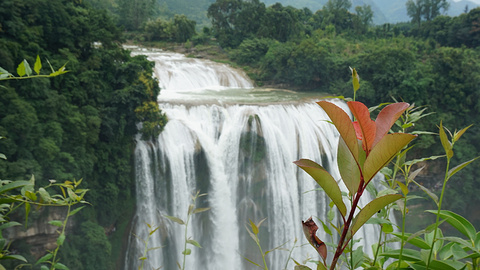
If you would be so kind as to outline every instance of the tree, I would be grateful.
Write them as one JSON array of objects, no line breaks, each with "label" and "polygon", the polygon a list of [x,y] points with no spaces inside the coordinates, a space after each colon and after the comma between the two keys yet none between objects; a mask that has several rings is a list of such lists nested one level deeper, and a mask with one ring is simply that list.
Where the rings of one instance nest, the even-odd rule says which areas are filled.
[{"label": "tree", "polygon": [[119,22],[121,26],[128,30],[138,30],[151,16],[156,4],[156,0],[118,0],[118,5],[119,9],[118,13],[119,15]]},{"label": "tree", "polygon": [[449,3],[445,0],[408,0],[406,4],[408,17],[410,15],[412,22],[417,24],[420,26],[422,20],[430,21],[441,14],[441,10],[446,13],[449,7]]},{"label": "tree", "polygon": [[180,42],[185,42],[190,39],[192,38],[195,33],[195,28],[196,22],[188,19],[185,15],[175,15],[173,22],[173,23],[175,30],[175,41]]},{"label": "tree", "polygon": [[354,18],[354,26],[357,30],[357,33],[365,33],[368,28],[372,23],[373,19],[373,12],[370,5],[365,5],[363,6],[359,6],[355,7],[355,11],[357,15],[358,16]]}]

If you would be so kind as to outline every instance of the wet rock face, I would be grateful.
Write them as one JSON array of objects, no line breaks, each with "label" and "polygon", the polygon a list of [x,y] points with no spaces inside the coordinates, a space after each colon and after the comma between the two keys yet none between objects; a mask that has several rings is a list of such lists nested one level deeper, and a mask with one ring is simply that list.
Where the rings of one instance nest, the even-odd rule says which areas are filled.
[{"label": "wet rock face", "polygon": [[[27,229],[25,226],[15,226],[5,230],[4,237],[12,242],[22,241],[30,247],[30,253],[37,259],[44,255],[49,250],[54,250],[57,246],[56,242],[59,235],[58,231],[59,227],[51,225],[47,222],[54,220],[64,221],[67,213],[67,208],[58,207],[48,209],[42,208],[35,212],[31,213],[31,217],[29,217],[29,225]],[[75,223],[72,216],[70,217],[66,229],[66,234],[72,231]],[[19,223],[25,224],[25,220]],[[19,218],[15,220],[22,220]]]}]

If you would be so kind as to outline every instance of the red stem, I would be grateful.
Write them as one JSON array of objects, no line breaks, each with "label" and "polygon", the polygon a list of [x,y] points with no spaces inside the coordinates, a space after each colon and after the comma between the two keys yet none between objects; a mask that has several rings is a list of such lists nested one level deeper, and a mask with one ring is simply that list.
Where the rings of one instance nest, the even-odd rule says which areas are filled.
[{"label": "red stem", "polygon": [[330,270],[334,270],[338,260],[341,255],[351,239],[347,240],[347,241],[344,246],[345,239],[353,219],[354,213],[356,208],[363,193],[365,189],[366,185],[364,187],[364,183],[363,176],[361,176],[361,181],[359,189],[356,194],[352,204],[352,207],[349,214],[348,218],[346,222],[344,222],[344,228],[340,239],[331,265]]}]

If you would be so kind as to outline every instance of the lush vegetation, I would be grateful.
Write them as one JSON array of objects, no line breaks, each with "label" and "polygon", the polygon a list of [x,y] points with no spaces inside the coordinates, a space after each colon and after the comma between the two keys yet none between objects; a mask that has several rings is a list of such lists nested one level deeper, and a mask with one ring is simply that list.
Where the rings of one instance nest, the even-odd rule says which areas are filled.
[{"label": "lush vegetation", "polygon": [[[78,262],[74,269],[90,269],[94,263],[96,269],[110,269],[112,265],[110,244],[105,236],[105,228],[115,228],[116,222],[132,209],[133,201],[132,150],[134,146],[134,136],[139,132],[136,125],[139,121],[143,121],[142,133],[147,137],[158,135],[167,118],[153,105],[159,92],[158,84],[152,77],[152,63],[140,56],[133,57],[121,47],[121,33],[105,11],[90,9],[78,1],[56,0],[41,1],[35,0],[28,1],[8,0],[0,2],[0,65],[3,71],[9,71],[10,75],[0,71],[4,75],[29,76],[16,69],[19,62],[37,63],[35,56],[40,55],[45,70],[48,61],[54,67],[62,67],[67,61],[68,73],[52,78],[37,78],[33,80],[23,80],[16,78],[2,81],[0,92],[0,133],[3,138],[0,142],[0,149],[8,159],[0,161],[0,174],[3,179],[29,179],[33,174],[42,187],[47,185],[50,179],[61,181],[83,178],[83,186],[91,190],[84,198],[93,205],[78,214],[80,222],[75,232],[81,235],[80,241],[69,242],[62,255],[70,262]],[[86,245],[87,239],[96,240]]]}]

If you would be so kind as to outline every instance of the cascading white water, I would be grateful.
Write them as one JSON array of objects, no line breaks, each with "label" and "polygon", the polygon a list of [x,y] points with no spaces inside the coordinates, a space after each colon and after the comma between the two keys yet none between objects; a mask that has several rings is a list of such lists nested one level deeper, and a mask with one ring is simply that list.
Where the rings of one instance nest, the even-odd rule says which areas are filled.
[{"label": "cascading white water", "polygon": [[[235,105],[231,94],[225,95],[219,93],[217,102],[211,102],[212,95],[208,95],[208,102],[202,102],[199,97],[211,87],[211,83],[201,86],[203,81],[214,81],[214,78],[205,79],[205,74],[187,71],[190,64],[195,71],[202,62],[180,61],[173,63],[168,60],[182,58],[169,53],[166,58],[157,51],[149,58],[157,62],[156,73],[161,85],[177,85],[181,82],[165,81],[188,77],[191,85],[199,95],[185,94],[173,102],[168,98],[159,97],[161,109],[167,114],[169,121],[164,130],[155,141],[138,140],[135,152],[137,208],[125,262],[125,270],[138,269],[145,250],[145,243],[139,239],[148,239],[149,226],[160,228],[149,237],[148,247],[162,247],[148,252],[143,269],[178,269],[177,263],[182,264],[185,236],[185,227],[171,221],[164,215],[175,216],[186,221],[191,196],[198,191],[208,194],[197,201],[197,207],[211,207],[209,211],[193,215],[186,236],[199,242],[203,248],[188,246],[193,252],[186,257],[186,269],[255,269],[245,258],[262,264],[258,249],[246,230],[249,219],[255,222],[267,218],[260,228],[260,240],[264,252],[279,246],[286,249],[292,249],[296,238],[298,241],[291,257],[300,262],[310,258],[318,260],[318,256],[303,235],[301,221],[313,215],[326,221],[329,200],[307,174],[297,168],[292,162],[301,158],[309,158],[325,166],[336,179],[340,178],[336,165],[336,147],[338,143],[338,134],[332,125],[325,121],[328,117],[314,101],[300,102],[295,99],[285,102],[283,93],[269,91],[267,95],[276,95],[273,99],[280,102],[259,102],[266,93],[259,94],[253,91],[251,84],[244,86],[245,79],[237,84],[231,84],[233,79],[217,80],[214,89],[243,86],[234,94],[242,101],[249,95],[248,101]],[[288,260],[289,252],[279,249],[267,254],[269,269],[293,269],[294,263]],[[374,226],[367,225],[362,234],[366,252],[378,234]],[[320,229],[317,234],[322,240],[332,240]],[[178,89],[165,88],[161,91],[179,93]],[[225,66],[221,66],[219,72],[228,73]]]}]

